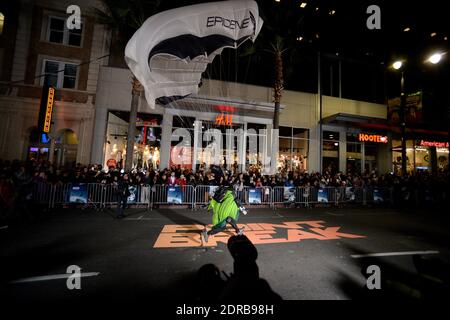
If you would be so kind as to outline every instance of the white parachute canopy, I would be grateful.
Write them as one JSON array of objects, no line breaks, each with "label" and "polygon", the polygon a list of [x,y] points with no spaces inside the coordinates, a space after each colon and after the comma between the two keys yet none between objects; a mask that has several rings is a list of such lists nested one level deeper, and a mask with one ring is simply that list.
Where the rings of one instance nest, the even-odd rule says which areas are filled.
[{"label": "white parachute canopy", "polygon": [[193,93],[197,93],[202,73],[206,70],[207,64],[212,62],[215,56],[227,47],[236,48],[248,39],[255,40],[261,29],[263,22],[259,15],[257,3],[252,0],[235,0],[200,4],[168,10],[149,17],[128,42],[125,51],[125,60],[132,72],[145,89],[145,96],[149,107],[154,108],[156,99],[161,98],[176,99]]}]

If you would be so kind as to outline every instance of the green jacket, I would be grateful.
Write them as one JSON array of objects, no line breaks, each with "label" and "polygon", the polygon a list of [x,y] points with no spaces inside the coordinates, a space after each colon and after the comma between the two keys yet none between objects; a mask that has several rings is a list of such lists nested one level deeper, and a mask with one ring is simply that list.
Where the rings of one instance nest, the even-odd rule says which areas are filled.
[{"label": "green jacket", "polygon": [[235,201],[234,195],[233,195],[232,191],[227,191],[225,195],[224,199],[222,203],[220,203],[211,198],[208,208],[208,210],[212,208],[213,212],[212,222],[214,226],[221,227],[225,226],[227,217],[230,217],[238,221],[239,215],[239,208]]}]

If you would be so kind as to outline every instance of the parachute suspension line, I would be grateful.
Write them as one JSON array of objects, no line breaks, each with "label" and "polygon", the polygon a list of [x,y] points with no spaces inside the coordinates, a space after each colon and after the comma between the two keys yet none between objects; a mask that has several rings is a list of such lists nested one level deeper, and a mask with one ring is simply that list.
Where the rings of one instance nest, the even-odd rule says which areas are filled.
[{"label": "parachute suspension line", "polygon": [[222,51],[219,56],[219,80],[222,81]]},{"label": "parachute suspension line", "polygon": [[[219,56],[219,80],[221,83],[223,79],[222,76],[222,66],[223,68],[222,53],[224,51],[222,51]],[[221,85],[219,85],[219,93],[222,97],[224,93],[223,90],[223,86]]]},{"label": "parachute suspension line", "polygon": [[247,79],[250,66],[251,62],[251,54],[250,56],[249,54],[248,59],[246,70],[244,76],[243,82],[247,82]]},{"label": "parachute suspension line", "polygon": [[236,48],[235,51],[235,83],[237,83],[238,73],[238,53],[237,55],[239,48]]},{"label": "parachute suspension line", "polygon": [[227,81],[232,81],[231,74],[231,70],[230,72],[232,65],[232,57],[231,53],[228,53],[227,70],[227,72],[226,77]]},{"label": "parachute suspension line", "polygon": [[[208,79],[211,79],[211,73],[214,74],[214,71],[216,69],[216,65],[212,63],[211,63],[207,69],[207,71],[206,71]],[[203,111],[207,111],[206,103],[204,102],[202,102],[203,106]],[[209,90],[208,95],[211,96],[211,90],[212,90],[211,86],[209,86]],[[214,70],[209,70],[211,69],[209,68],[214,68]]]}]

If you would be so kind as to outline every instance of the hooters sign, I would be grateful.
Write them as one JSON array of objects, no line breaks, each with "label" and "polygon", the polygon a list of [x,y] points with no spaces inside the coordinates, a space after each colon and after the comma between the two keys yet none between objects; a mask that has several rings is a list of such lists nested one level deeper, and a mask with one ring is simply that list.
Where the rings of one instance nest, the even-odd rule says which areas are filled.
[{"label": "hooters sign", "polygon": [[361,142],[367,142],[384,143],[388,143],[388,137],[386,136],[370,134],[360,133],[358,136],[358,140]]}]

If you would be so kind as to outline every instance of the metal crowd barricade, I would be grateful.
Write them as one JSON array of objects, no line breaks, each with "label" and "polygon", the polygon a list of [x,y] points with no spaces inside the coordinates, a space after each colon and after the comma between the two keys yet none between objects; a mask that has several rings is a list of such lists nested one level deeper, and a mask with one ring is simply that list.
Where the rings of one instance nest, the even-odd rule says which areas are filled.
[{"label": "metal crowd barricade", "polygon": [[285,202],[284,199],[284,187],[278,186],[276,186],[272,188],[272,207],[276,205],[282,204]]},{"label": "metal crowd barricade", "polygon": [[[253,187],[245,186],[242,192],[237,191],[236,193],[237,197],[240,201],[242,204],[250,206],[255,205],[267,205],[271,206],[271,204],[272,192],[271,187],[266,186],[264,187]],[[250,194],[253,193],[252,189],[253,191],[254,188],[257,193],[261,193],[259,195],[255,195],[255,197],[250,197]]]},{"label": "metal crowd barricade", "polygon": [[104,201],[104,197],[106,186],[105,184],[95,183],[90,183],[88,184],[87,185],[87,193],[88,195],[87,200],[88,202],[85,207],[87,207],[91,205],[95,208],[100,210],[103,206]]},{"label": "metal crowd barricade", "polygon": [[310,203],[311,198],[312,200],[313,190],[311,190],[315,188],[311,187],[298,187],[296,188],[295,199],[296,205],[299,205],[305,207],[309,207]]},{"label": "metal crowd barricade", "polygon": [[[129,185],[130,195],[128,196],[127,203],[128,206],[146,206],[148,210],[150,208],[151,196],[150,186],[148,185]],[[117,204],[119,198],[116,191],[116,196],[112,199],[115,199]]]},{"label": "metal crowd barricade", "polygon": [[390,205],[394,203],[393,194],[393,189],[391,188],[375,187],[368,187],[364,189],[364,204],[381,205]]},{"label": "metal crowd barricade", "polygon": [[[289,206],[294,204],[298,206],[309,207],[313,205],[347,205],[354,204],[359,205],[373,204],[394,205],[394,188],[364,187],[327,187],[323,188],[311,187],[288,187],[278,186],[272,188],[268,186],[256,188],[246,186],[240,191],[236,191],[237,198],[245,205],[268,205],[272,207],[279,205]],[[155,185],[151,187],[147,185],[136,185],[128,201],[128,205],[143,205],[150,209],[156,206],[168,206],[187,205],[193,209],[197,206],[206,205],[217,186],[199,185],[195,187],[191,185],[170,187],[166,185]],[[53,184],[43,182],[34,184],[32,193],[34,202],[38,204],[46,204],[50,209],[58,205],[62,206],[70,204],[70,191],[74,184]],[[83,208],[93,206],[98,209],[117,205],[118,201],[117,184],[108,184],[92,183],[87,185],[88,202]],[[260,194],[253,194],[252,189],[260,190]]]},{"label": "metal crowd barricade", "polygon": [[139,185],[138,188],[138,193],[139,197],[137,199],[136,204],[141,205],[147,206],[147,210],[148,209],[150,208],[151,198],[151,189],[150,185]]},{"label": "metal crowd barricade", "polygon": [[265,187],[261,187],[261,198],[262,196],[261,202],[263,205],[267,205],[272,206],[272,195],[273,191],[271,187],[267,186],[263,186]]},{"label": "metal crowd barricade", "polygon": [[50,209],[52,207],[52,203],[51,201],[53,189],[51,184],[44,182],[38,182],[40,183],[35,183],[33,186],[32,196],[33,200],[36,204],[47,204]]},{"label": "metal crowd barricade", "polygon": [[311,205],[335,205],[336,203],[336,188],[332,187],[309,187],[309,192],[307,193],[308,197],[307,198],[307,202],[308,206]]},{"label": "metal crowd barricade", "polygon": [[69,202],[69,198],[70,190],[72,185],[73,184],[70,183],[66,184],[58,184],[52,185],[52,189],[50,201],[51,203],[51,208],[53,208],[57,205],[61,205],[61,206],[66,204]]},{"label": "metal crowd barricade", "polygon": [[[134,205],[139,206],[146,206],[148,210],[151,205],[151,195],[152,197],[151,187],[148,185],[130,185],[131,189],[131,194],[128,198],[127,204],[130,206]],[[101,185],[102,195],[102,204],[103,208],[109,207],[117,205],[119,198],[118,190],[116,184],[111,184],[107,185]]]},{"label": "metal crowd barricade", "polygon": [[118,199],[117,184],[106,184],[105,186],[104,184],[103,195],[103,200],[102,207],[105,208],[110,207],[114,205],[117,205]]},{"label": "metal crowd barricade", "polygon": [[[155,204],[159,206],[164,205],[187,205],[194,210],[195,196],[195,190],[192,185],[180,186],[154,185],[151,190],[152,192],[151,208],[152,210]],[[170,188],[175,188],[174,193],[171,192]]]},{"label": "metal crowd barricade", "polygon": [[208,204],[210,197],[218,186],[201,185],[197,185],[195,188],[194,202],[194,206],[203,206],[207,204]]},{"label": "metal crowd barricade", "polygon": [[365,201],[366,197],[364,188],[360,187],[340,187],[336,188],[336,203],[337,205],[344,204],[365,204]]}]

